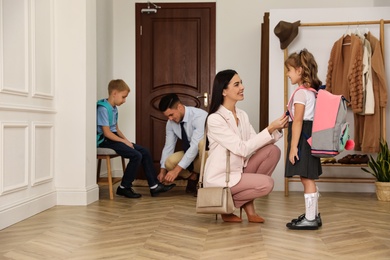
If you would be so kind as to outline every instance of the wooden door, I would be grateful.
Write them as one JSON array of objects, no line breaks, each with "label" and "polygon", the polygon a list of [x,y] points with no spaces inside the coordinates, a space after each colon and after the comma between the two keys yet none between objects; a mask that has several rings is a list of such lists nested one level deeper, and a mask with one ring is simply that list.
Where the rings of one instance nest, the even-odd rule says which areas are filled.
[{"label": "wooden door", "polygon": [[[165,140],[165,127],[167,118],[157,109],[161,97],[168,93],[176,93],[185,105],[199,107],[207,110],[204,103],[204,98],[198,98],[210,93],[215,73],[215,3],[157,3],[162,8],[156,8],[157,13],[142,13],[141,10],[147,8],[147,3],[136,3],[136,10],[136,142],[141,145],[150,149],[157,171],[160,167],[160,159]],[[141,173],[137,178],[143,178]]]}]

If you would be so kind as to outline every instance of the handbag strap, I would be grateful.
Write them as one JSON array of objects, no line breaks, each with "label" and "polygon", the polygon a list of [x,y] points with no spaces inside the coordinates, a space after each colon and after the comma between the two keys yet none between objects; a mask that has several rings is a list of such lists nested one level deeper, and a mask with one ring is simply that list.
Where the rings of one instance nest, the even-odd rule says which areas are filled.
[{"label": "handbag strap", "polygon": [[230,152],[227,148],[226,151],[226,187],[228,187],[228,185],[230,178]]},{"label": "handbag strap", "polygon": [[[206,123],[204,134],[204,136],[203,141],[204,139],[204,144],[202,150],[202,154],[201,163],[199,180],[198,185],[199,188],[203,188],[203,181],[204,171],[205,159],[206,155],[205,154],[206,150],[207,132],[207,121]],[[226,151],[226,187],[228,187],[228,184],[230,180],[230,152],[227,148]],[[227,122],[225,118],[221,115],[222,118]]]},{"label": "handbag strap", "polygon": [[206,137],[207,129],[207,125],[206,125],[204,133],[204,139],[203,137],[204,143],[202,150],[202,153],[201,164],[199,178],[198,184],[198,188],[203,188],[203,179],[204,169],[205,159],[206,143],[207,135]]}]

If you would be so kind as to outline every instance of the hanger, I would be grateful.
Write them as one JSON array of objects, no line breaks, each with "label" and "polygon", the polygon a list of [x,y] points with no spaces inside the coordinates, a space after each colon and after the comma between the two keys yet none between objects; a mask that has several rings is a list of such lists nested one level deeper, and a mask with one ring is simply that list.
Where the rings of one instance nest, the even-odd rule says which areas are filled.
[{"label": "hanger", "polygon": [[367,35],[369,32],[369,30],[367,26],[364,30],[364,36],[368,36]]},{"label": "hanger", "polygon": [[359,28],[359,24],[358,23],[356,30],[355,31],[355,35],[359,36],[360,38],[364,38],[364,36],[361,32]]},{"label": "hanger", "polygon": [[351,36],[351,32],[349,24],[345,33],[344,32],[344,37],[349,36]]},{"label": "hanger", "polygon": [[343,44],[343,46],[347,45],[351,45],[351,32],[349,24],[347,28],[347,29],[343,36],[344,37],[343,42],[342,46]]}]

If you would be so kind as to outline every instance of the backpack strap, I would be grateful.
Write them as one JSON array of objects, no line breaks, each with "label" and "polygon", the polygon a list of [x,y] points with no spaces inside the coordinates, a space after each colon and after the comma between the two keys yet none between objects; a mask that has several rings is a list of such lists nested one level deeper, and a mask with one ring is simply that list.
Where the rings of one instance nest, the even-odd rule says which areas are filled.
[{"label": "backpack strap", "polygon": [[[105,107],[108,113],[109,125],[111,126],[113,123],[113,113],[111,104],[110,104],[104,100],[106,99],[102,99],[97,101],[97,107],[101,106]],[[104,134],[102,133],[97,133],[97,148],[104,140]],[[118,112],[116,115],[116,120],[118,117]]]},{"label": "backpack strap", "polygon": [[102,99],[97,101],[97,107],[100,106],[101,106],[105,107],[108,113],[109,124],[110,126],[113,122],[113,113],[111,104],[109,104],[109,103],[104,100],[106,99]]},{"label": "backpack strap", "polygon": [[295,120],[293,118],[292,110],[292,106],[293,98],[296,92],[301,89],[306,89],[311,91],[315,93],[317,98],[317,94],[318,92],[313,88],[307,88],[302,85],[301,85],[295,89],[291,96],[287,105],[287,112],[289,113],[286,113],[290,116],[291,120]]}]

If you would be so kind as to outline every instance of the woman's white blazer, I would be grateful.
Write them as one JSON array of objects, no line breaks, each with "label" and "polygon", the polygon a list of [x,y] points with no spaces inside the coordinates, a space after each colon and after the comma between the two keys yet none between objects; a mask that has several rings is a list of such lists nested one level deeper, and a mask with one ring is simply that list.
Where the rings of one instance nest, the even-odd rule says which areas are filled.
[{"label": "woman's white blazer", "polygon": [[240,123],[240,130],[238,127],[234,118],[233,113],[221,105],[217,112],[209,115],[207,119],[207,136],[209,140],[209,146],[208,157],[205,164],[204,177],[203,183],[205,187],[226,186],[226,149],[230,151],[230,175],[229,188],[235,185],[240,181],[243,170],[252,154],[262,147],[269,144],[273,144],[282,137],[282,133],[276,130],[271,135],[266,128],[257,134],[249,121],[248,115],[242,110],[236,108],[236,113]]}]

